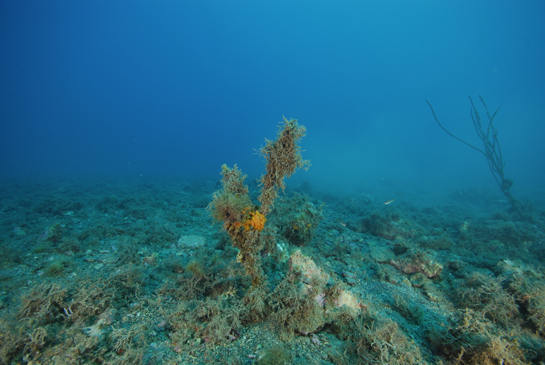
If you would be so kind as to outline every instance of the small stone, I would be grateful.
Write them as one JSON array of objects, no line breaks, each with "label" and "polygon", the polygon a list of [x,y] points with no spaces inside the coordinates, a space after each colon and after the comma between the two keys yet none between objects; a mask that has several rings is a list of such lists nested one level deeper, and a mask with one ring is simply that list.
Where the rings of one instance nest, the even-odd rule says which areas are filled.
[{"label": "small stone", "polygon": [[395,258],[395,255],[389,248],[381,246],[375,246],[370,249],[370,254],[372,259],[379,263],[387,263],[391,261],[391,260]]},{"label": "small stone", "polygon": [[178,241],[177,246],[180,248],[190,249],[194,249],[199,248],[205,245],[206,241],[206,240],[203,236],[193,235],[182,235]]}]

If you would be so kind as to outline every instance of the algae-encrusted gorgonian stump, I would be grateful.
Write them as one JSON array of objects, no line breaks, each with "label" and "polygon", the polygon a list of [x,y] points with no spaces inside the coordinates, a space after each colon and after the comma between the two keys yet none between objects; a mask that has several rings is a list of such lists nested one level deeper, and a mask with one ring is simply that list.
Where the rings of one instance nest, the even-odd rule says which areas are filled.
[{"label": "algae-encrusted gorgonian stump", "polygon": [[260,206],[254,206],[248,194],[248,188],[244,183],[245,177],[236,165],[232,168],[222,165],[222,189],[214,194],[210,207],[214,219],[223,223],[223,228],[229,235],[234,245],[238,250],[237,261],[243,264],[247,273],[252,278],[252,286],[259,286],[265,281],[260,259],[260,253],[263,248],[265,239],[274,239],[273,235],[267,232],[265,225],[267,221],[266,217],[271,211],[279,189],[285,190],[284,178],[290,176],[300,168],[308,169],[310,162],[302,159],[299,142],[306,133],[305,127],[300,125],[293,119],[288,120],[284,116],[284,121],[281,126],[275,141],[266,140],[266,145],[260,149],[260,155],[266,158],[266,173],[260,178],[261,188],[261,193],[258,199]]}]

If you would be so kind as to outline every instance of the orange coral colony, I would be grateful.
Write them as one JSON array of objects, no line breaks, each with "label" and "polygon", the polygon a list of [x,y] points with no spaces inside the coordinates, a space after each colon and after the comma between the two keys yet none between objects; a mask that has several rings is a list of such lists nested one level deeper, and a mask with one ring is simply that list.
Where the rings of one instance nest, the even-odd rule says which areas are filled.
[{"label": "orange coral colony", "polygon": [[[247,212],[251,216],[246,221],[242,222],[235,222],[231,225],[236,229],[243,227],[247,231],[249,231],[251,226],[259,231],[262,231],[264,227],[266,220],[265,216],[257,210],[254,212]],[[245,209],[242,213],[246,213]]]},{"label": "orange coral colony", "polygon": [[252,217],[249,222],[249,223],[253,228],[259,230],[257,231],[261,231],[264,227],[266,220],[267,220],[263,214],[261,214],[257,209],[256,212],[251,212],[249,213],[253,216]]}]

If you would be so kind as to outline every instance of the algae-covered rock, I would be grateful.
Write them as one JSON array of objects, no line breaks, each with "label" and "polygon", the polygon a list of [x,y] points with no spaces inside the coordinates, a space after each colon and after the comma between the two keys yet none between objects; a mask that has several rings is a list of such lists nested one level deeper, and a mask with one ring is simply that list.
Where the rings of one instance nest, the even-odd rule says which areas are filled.
[{"label": "algae-covered rock", "polygon": [[419,272],[425,275],[426,277],[431,278],[435,277],[441,273],[443,266],[426,253],[420,251],[418,252],[411,252],[401,257],[391,260],[390,264],[395,267],[399,270],[407,274],[413,274]]},{"label": "algae-covered rock", "polygon": [[290,268],[282,283],[278,285],[273,295],[273,306],[280,309],[274,314],[276,318],[288,331],[306,335],[317,332],[326,324],[330,323],[343,313],[347,313],[353,317],[357,316],[365,306],[360,303],[354,294],[338,285],[332,286],[331,276],[321,268],[309,257],[297,250],[289,257]]},{"label": "algae-covered rock", "polygon": [[[319,267],[318,267],[310,257],[306,256],[299,250],[296,250],[290,257],[290,273],[293,274],[298,273],[302,275],[304,279],[304,282],[310,282],[311,279],[315,279],[321,284],[325,284],[329,280],[330,276],[326,273]],[[307,285],[305,283],[305,288]]]}]

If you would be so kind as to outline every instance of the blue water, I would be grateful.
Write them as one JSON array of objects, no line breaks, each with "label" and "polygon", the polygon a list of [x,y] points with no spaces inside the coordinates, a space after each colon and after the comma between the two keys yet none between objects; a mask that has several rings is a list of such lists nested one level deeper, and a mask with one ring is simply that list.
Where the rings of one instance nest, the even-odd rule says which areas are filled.
[{"label": "blue water", "polygon": [[274,136],[283,114],[307,126],[308,134],[302,145],[314,167],[298,178],[336,189],[349,189],[389,181],[398,185],[461,187],[474,186],[498,189],[482,155],[448,136],[435,122],[424,99],[430,100],[443,124],[455,135],[482,148],[470,120],[468,94],[475,99],[482,94],[492,111],[501,105],[496,122],[508,176],[516,182],[512,191],[520,197],[542,198],[545,181],[544,111],[545,2],[527,1],[518,4],[511,1],[378,1],[228,1],[102,1],[80,2],[56,1],[4,1],[0,6],[0,39],[2,46],[0,76],[0,178],[41,177],[219,177],[221,163],[238,164],[246,174],[257,176],[263,171],[263,161],[253,152]]}]

